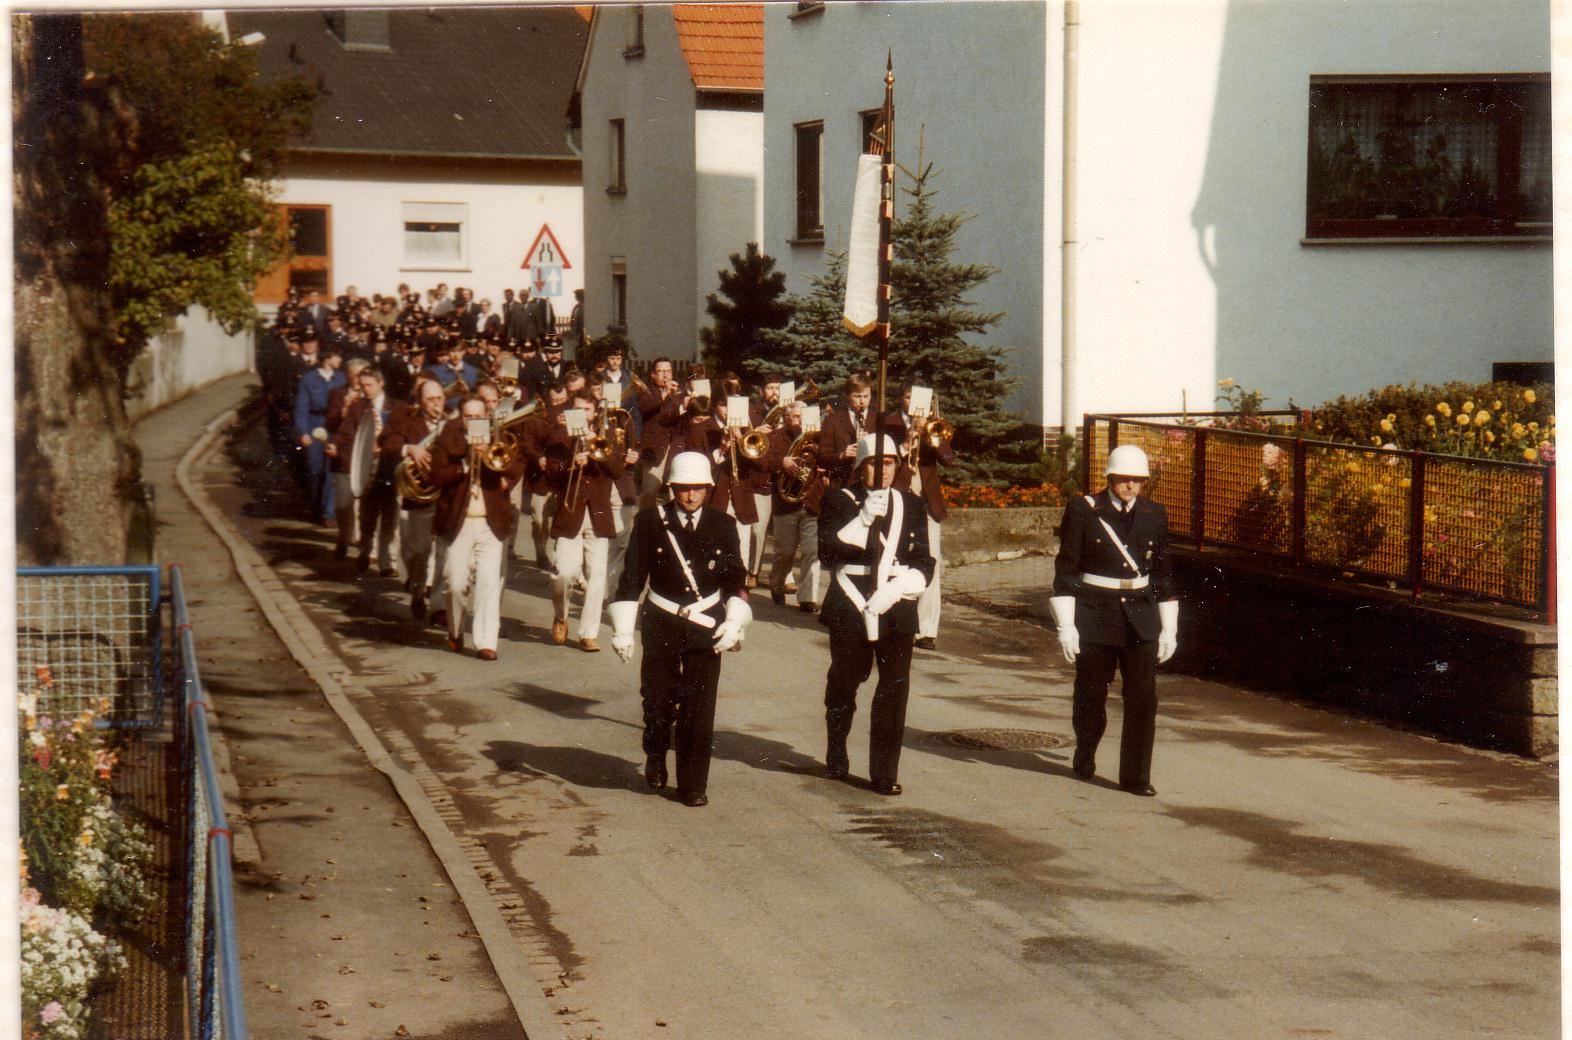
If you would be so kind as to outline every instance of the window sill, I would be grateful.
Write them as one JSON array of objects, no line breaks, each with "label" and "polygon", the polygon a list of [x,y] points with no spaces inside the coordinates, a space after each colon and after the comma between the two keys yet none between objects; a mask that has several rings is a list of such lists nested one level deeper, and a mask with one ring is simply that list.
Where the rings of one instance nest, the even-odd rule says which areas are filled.
[{"label": "window sill", "polygon": [[470,272],[474,269],[466,262],[441,263],[435,262],[416,262],[404,261],[399,268],[400,271],[420,272],[425,271],[458,272]]},{"label": "window sill", "polygon": [[606,194],[609,196],[624,196],[628,193],[625,185],[615,185],[606,187]]},{"label": "window sill", "polygon": [[626,59],[641,57],[645,54],[645,49],[643,45],[638,45],[623,49],[622,56]]},{"label": "window sill", "polygon": [[792,246],[823,246],[825,241],[824,236],[821,234],[814,236],[800,236],[787,239],[787,243]]},{"label": "window sill", "polygon": [[1406,236],[1372,237],[1349,236],[1345,237],[1301,237],[1299,244],[1306,247],[1342,246],[1393,246],[1436,245],[1550,245],[1554,239],[1548,235],[1517,235],[1477,236]]},{"label": "window sill", "polygon": [[800,6],[788,15],[789,20],[794,20],[820,14],[825,10],[825,4],[821,2],[812,4],[808,6]]},{"label": "window sill", "polygon": [[626,335],[628,327],[624,324],[612,324],[607,327],[608,334]]}]

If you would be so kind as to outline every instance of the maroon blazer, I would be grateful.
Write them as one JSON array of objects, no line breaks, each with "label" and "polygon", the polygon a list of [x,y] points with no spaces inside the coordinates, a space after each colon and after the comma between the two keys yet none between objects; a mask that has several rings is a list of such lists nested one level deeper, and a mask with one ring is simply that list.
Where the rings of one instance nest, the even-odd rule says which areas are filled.
[{"label": "maroon blazer", "polygon": [[675,389],[663,400],[653,386],[648,392],[638,395],[637,406],[642,418],[641,461],[647,465],[660,465],[665,459],[673,439],[680,436],[686,424],[682,414],[682,403],[683,395],[680,390]]},{"label": "maroon blazer", "polygon": [[[432,446],[431,482],[441,491],[433,521],[433,530],[440,537],[451,540],[458,534],[466,519],[470,474],[465,464],[471,451],[465,436],[465,419],[455,419],[448,422]],[[499,540],[506,541],[515,531],[516,515],[509,499],[509,492],[523,475],[523,460],[520,456],[507,471],[499,473],[477,463],[488,527]]]},{"label": "maroon blazer", "polygon": [[722,462],[715,462],[716,453],[720,451],[725,434],[718,420],[712,416],[701,423],[690,423],[679,439],[673,439],[672,452],[695,451],[704,454],[710,461],[715,486],[707,502],[708,506],[725,512],[730,505],[735,518],[741,523],[752,524],[758,521],[757,505],[752,494],[752,469],[762,465],[748,460],[739,452],[737,457],[739,480],[732,480],[729,452],[721,452]]},{"label": "maroon blazer", "polygon": [[[925,502],[929,516],[936,522],[942,523],[948,515],[938,466],[951,464],[954,460],[954,453],[949,443],[936,450],[923,440],[918,445],[916,471],[921,477],[922,487],[921,496]],[[885,425],[903,446],[909,427],[902,412],[891,412],[885,418]],[[901,490],[911,490],[912,472],[911,459],[906,459],[899,468],[892,485]]]},{"label": "maroon blazer", "polygon": [[594,536],[607,539],[616,537],[614,514],[612,508],[612,487],[625,470],[620,459],[609,460],[603,464],[592,459],[585,463],[573,500],[568,500],[567,491],[572,474],[573,440],[562,425],[553,425],[549,434],[541,444],[548,461],[547,476],[558,497],[558,505],[550,531],[552,537],[575,537],[580,529],[587,509]]}]

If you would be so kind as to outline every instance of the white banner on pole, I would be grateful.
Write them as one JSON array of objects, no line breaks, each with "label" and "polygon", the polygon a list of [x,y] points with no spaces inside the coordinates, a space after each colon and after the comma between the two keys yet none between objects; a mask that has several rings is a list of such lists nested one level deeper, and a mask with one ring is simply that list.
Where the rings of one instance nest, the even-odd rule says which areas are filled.
[{"label": "white banner on pole", "polygon": [[873,331],[878,321],[878,307],[880,212],[882,201],[881,176],[882,157],[864,154],[859,156],[850,226],[843,325],[855,335],[862,337]]}]

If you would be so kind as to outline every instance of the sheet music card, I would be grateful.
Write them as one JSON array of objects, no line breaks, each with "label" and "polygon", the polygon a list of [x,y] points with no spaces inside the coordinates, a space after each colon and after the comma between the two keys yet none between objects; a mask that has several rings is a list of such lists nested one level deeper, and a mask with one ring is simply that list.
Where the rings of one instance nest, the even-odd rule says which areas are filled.
[{"label": "sheet music card", "polygon": [[731,429],[751,429],[750,412],[750,399],[745,396],[728,396],[726,405],[727,413],[726,428]]},{"label": "sheet music card", "polygon": [[587,410],[579,408],[566,409],[564,413],[567,432],[571,437],[587,437],[590,433]]},{"label": "sheet music card", "polygon": [[910,392],[910,400],[908,411],[913,418],[926,418],[932,414],[933,406],[933,388],[913,386]]}]

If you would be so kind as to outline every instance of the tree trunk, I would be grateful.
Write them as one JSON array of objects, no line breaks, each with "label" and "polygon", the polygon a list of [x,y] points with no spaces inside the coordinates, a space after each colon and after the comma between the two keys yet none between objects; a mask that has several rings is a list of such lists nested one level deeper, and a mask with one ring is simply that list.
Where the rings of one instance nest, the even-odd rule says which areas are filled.
[{"label": "tree trunk", "polygon": [[21,564],[119,564],[125,561],[130,503],[139,481],[139,455],[131,439],[123,401],[121,359],[116,349],[108,285],[107,195],[101,173],[125,127],[108,98],[85,80],[80,17],[72,15],[17,15],[13,17],[13,120],[14,124],[16,524],[17,561]]}]

